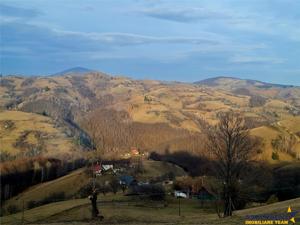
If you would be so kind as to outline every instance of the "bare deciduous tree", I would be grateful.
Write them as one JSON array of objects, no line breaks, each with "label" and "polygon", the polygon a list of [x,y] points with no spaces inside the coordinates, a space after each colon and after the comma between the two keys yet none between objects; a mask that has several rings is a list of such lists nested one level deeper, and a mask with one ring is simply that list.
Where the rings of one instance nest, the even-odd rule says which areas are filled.
[{"label": "bare deciduous tree", "polygon": [[207,140],[206,145],[207,149],[215,161],[215,168],[217,176],[221,179],[223,185],[222,196],[224,203],[224,217],[231,216],[235,207],[234,205],[238,198],[239,188],[239,184],[242,180],[243,170],[251,159],[258,146],[258,142],[249,135],[249,131],[245,125],[243,117],[239,114],[230,111],[218,115],[219,122],[215,125],[207,125],[204,130],[207,136]]},{"label": "bare deciduous tree", "polygon": [[151,151],[153,150],[158,151],[163,151],[169,145],[171,150],[188,150],[196,153],[199,149],[200,144],[203,143],[201,139],[201,134],[196,132],[190,132],[186,130],[172,127],[165,123],[159,123],[151,124],[132,121],[127,112],[104,109],[98,109],[88,114],[84,120],[81,123],[82,128],[88,133],[93,143],[95,151],[95,157],[100,158],[104,156],[108,157],[113,156],[119,157],[120,153],[128,152],[131,147],[136,147],[140,149]]}]

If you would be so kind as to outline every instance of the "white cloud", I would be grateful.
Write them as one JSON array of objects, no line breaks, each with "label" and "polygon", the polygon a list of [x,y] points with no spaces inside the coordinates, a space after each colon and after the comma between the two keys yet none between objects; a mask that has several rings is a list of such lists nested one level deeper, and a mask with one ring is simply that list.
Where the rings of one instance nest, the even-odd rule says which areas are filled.
[{"label": "white cloud", "polygon": [[210,33],[204,33],[199,37],[179,37],[175,36],[173,37],[167,36],[163,37],[142,35],[129,33],[87,33],[81,32],[67,31],[59,30],[55,29],[54,32],[59,35],[64,36],[69,36],[85,38],[94,41],[98,41],[102,43],[114,45],[131,45],[152,44],[159,43],[170,44],[174,43],[185,44],[191,44],[195,45],[202,44],[218,44],[223,39],[219,40]]},{"label": "white cloud", "polygon": [[150,17],[167,20],[179,22],[186,22],[184,23],[195,22],[201,20],[205,20],[210,19],[214,20],[225,19],[232,19],[231,15],[229,15],[224,12],[217,11],[206,9],[208,8],[200,7],[178,7],[174,6],[170,7],[162,7],[146,8],[142,8],[135,11]]},{"label": "white cloud", "polygon": [[260,63],[265,64],[280,64],[285,62],[285,59],[273,57],[255,56],[250,56],[236,55],[229,59],[229,62],[233,63],[242,64],[255,64]]}]

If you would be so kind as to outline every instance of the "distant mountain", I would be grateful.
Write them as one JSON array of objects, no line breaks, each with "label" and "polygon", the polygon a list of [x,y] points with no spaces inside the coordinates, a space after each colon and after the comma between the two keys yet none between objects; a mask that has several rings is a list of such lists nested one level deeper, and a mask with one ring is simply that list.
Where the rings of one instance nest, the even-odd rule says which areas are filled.
[{"label": "distant mountain", "polygon": [[274,84],[260,81],[247,79],[243,79],[231,77],[220,76],[218,77],[210,78],[195,82],[194,81],[195,84],[206,85],[212,87],[217,87],[227,89],[246,88],[250,87],[248,86],[253,86],[259,88],[282,88],[295,87],[292,85],[290,85]]},{"label": "distant mountain", "polygon": [[84,74],[89,72],[93,72],[94,70],[89,69],[82,67],[75,67],[68,69],[54,74],[51,76],[56,76],[68,74],[74,74],[72,73],[79,74]]}]

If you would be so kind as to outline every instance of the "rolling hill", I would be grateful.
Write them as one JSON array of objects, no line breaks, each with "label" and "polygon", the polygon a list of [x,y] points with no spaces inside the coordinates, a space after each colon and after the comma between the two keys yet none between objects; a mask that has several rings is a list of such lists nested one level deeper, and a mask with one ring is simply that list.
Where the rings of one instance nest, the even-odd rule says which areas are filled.
[{"label": "rolling hill", "polygon": [[[267,160],[271,160],[273,149],[272,141],[280,135],[291,136],[297,141],[293,147],[294,154],[292,157],[288,154],[280,152],[278,157],[284,160],[292,160],[300,151],[299,146],[300,88],[291,86],[267,84],[263,82],[224,77],[215,78],[195,83],[166,82],[150,80],[135,80],[124,77],[111,76],[100,72],[88,72],[83,75],[70,70],[64,72],[64,76],[34,77],[7,76],[1,78],[0,87],[0,110],[19,111],[41,114],[51,118],[57,124],[67,130],[68,135],[73,137],[81,143],[90,146],[89,131],[85,124],[87,118],[94,113],[104,109],[112,112],[127,114],[116,125],[110,124],[109,127],[121,127],[127,120],[134,124],[134,131],[143,129],[145,136],[152,136],[151,144],[138,141],[131,145],[149,150],[163,150],[170,146],[170,150],[183,150],[184,143],[187,143],[188,133],[195,135],[201,134],[201,119],[214,124],[218,113],[229,109],[243,113],[247,123],[252,130],[253,135],[263,138],[264,148],[260,157]],[[93,120],[111,120],[110,115],[114,113],[107,113],[108,118],[94,116]],[[160,136],[166,134],[166,139],[155,137],[156,132]],[[123,151],[131,147],[123,145]],[[195,151],[195,147],[187,147],[191,151]],[[161,134],[154,131],[158,130],[162,130]]]}]

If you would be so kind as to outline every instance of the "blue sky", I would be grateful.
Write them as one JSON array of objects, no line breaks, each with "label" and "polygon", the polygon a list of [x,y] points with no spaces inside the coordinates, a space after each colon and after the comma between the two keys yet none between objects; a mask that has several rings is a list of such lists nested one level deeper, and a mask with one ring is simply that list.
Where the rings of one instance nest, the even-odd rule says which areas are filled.
[{"label": "blue sky", "polygon": [[134,78],[187,81],[195,81],[216,76],[231,76],[259,80],[276,83],[300,85],[300,0],[235,0],[231,1],[225,0],[220,1],[206,0],[191,1],[133,0],[109,0],[105,1],[95,0],[8,0],[0,0],[0,27],[1,31],[0,72],[6,74],[46,75],[77,66],[85,67],[113,74],[130,76]]}]

